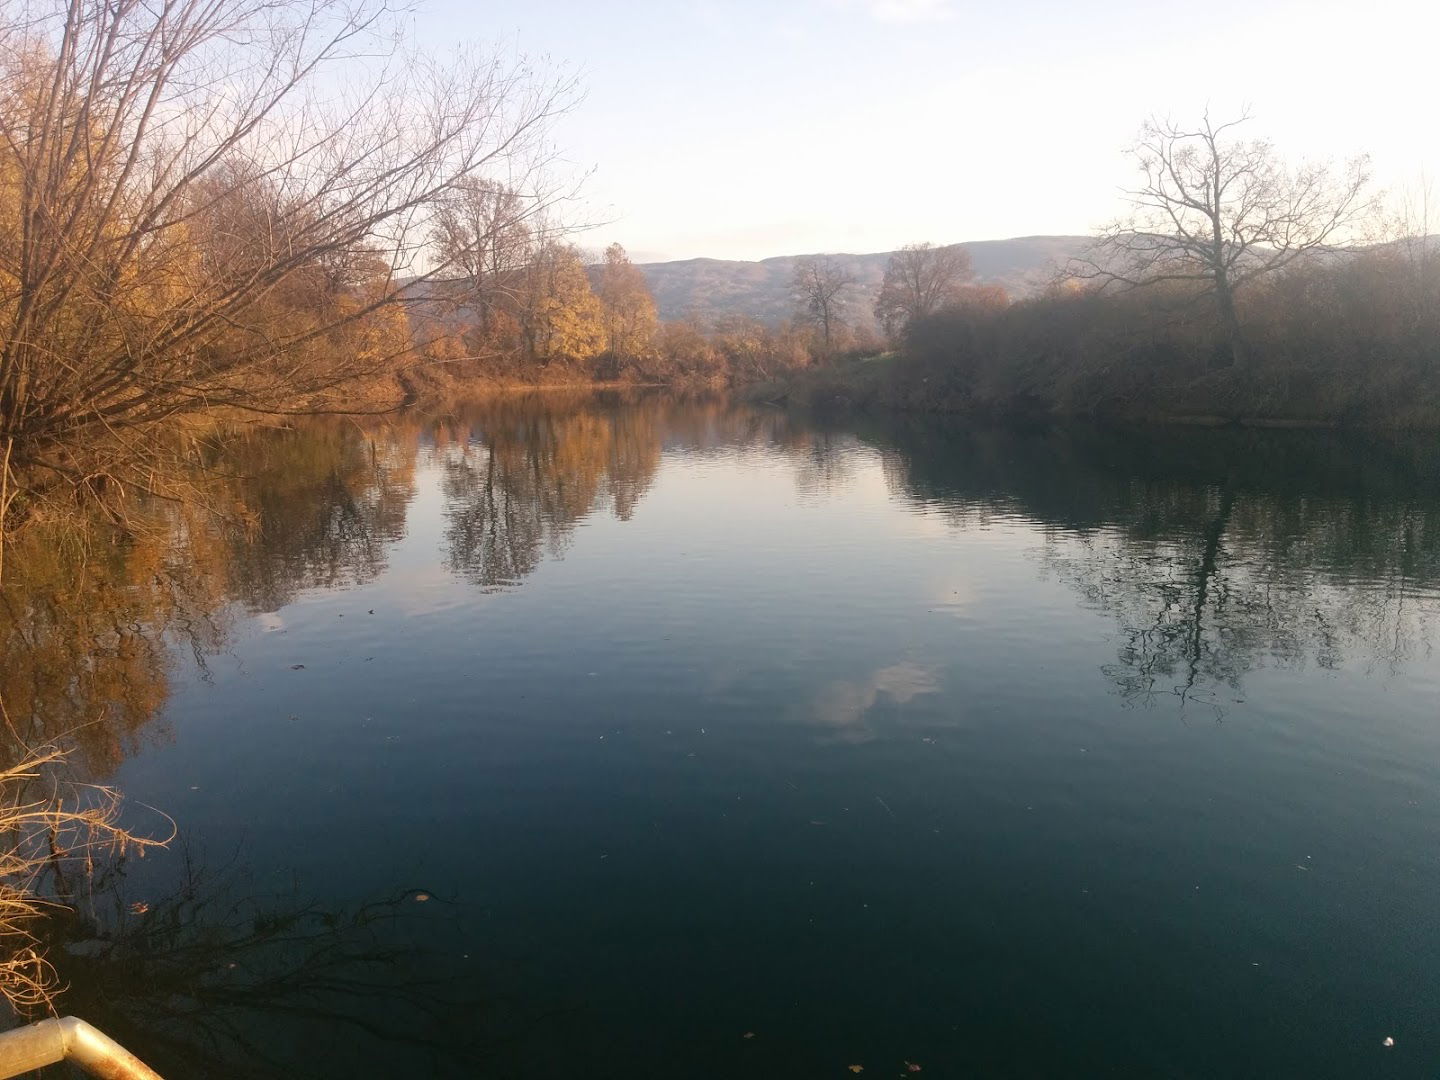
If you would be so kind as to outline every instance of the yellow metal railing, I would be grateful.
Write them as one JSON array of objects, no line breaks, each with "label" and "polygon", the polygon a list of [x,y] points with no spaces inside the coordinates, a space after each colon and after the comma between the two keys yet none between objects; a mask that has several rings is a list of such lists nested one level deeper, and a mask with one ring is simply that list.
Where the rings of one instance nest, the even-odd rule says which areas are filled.
[{"label": "yellow metal railing", "polygon": [[5,1080],[45,1066],[65,1061],[72,1062],[93,1076],[109,1080],[163,1080],[157,1073],[109,1037],[84,1021],[73,1016],[42,1021],[0,1034],[0,1080]]}]

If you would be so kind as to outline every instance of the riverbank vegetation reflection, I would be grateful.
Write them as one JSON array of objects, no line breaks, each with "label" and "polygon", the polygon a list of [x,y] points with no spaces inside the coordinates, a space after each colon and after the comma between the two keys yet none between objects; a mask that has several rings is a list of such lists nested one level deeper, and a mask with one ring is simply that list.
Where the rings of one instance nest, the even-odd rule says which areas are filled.
[{"label": "riverbank vegetation reflection", "polygon": [[[878,474],[897,513],[936,522],[954,535],[1011,528],[1028,537],[1035,579],[1061,582],[1112,643],[1092,677],[1132,706],[1219,719],[1245,698],[1249,678],[1262,668],[1334,669],[1351,664],[1389,678],[1431,654],[1440,604],[1440,453],[1424,441],[1265,431],[1119,432],[1090,427],[980,428],[932,417],[816,418],[714,398],[557,391],[501,395],[368,419],[318,418],[226,428],[197,441],[194,478],[204,476],[205,502],[142,501],[119,523],[100,514],[40,523],[19,536],[0,597],[0,685],[5,755],[15,763],[36,747],[66,745],[70,780],[104,783],[131,755],[186,735],[168,728],[166,703],[181,678],[202,677],[243,628],[319,591],[352,589],[382,580],[423,510],[436,562],[459,590],[474,596],[520,589],[547,561],[565,558],[587,520],[637,520],[670,462],[777,462],[788,472],[798,506],[823,505]],[[125,876],[118,864],[83,902],[51,878],[47,895],[68,910],[50,932],[56,967],[75,988],[62,998],[106,1018],[111,971],[146,969],[145,983],[166,1001],[117,1005],[117,1031],[148,1029],[151,1014],[181,1017],[271,993],[288,1002],[289,975],[241,989],[196,973],[216,956],[265,947],[264,926],[294,927],[299,994],[318,993],[332,1009],[345,987],[315,989],[307,948],[348,958],[349,943],[330,949],[325,936],[350,927],[366,941],[375,913],[415,901],[402,895],[355,915],[333,916],[300,902],[291,915],[225,915],[212,929],[202,919],[203,888],[191,883],[170,902],[147,899],[149,914],[130,912],[121,893],[98,930],[96,902]],[[942,692],[944,681],[933,669],[901,659],[853,696],[860,710]],[[204,1060],[197,1048],[176,1044],[174,1061]],[[393,960],[391,939],[376,954],[379,971]]]}]

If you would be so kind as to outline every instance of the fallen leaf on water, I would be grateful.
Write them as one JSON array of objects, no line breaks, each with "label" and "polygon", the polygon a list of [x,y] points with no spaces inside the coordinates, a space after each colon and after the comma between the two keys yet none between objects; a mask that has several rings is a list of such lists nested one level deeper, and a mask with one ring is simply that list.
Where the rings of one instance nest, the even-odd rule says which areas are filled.
[{"label": "fallen leaf on water", "polygon": [[752,1031],[743,1034],[743,1038],[748,1040],[754,1038],[756,1033]]},{"label": "fallen leaf on water", "polygon": [[415,900],[418,902],[424,902],[430,900],[431,898],[429,894],[424,892],[420,892],[415,895]]},{"label": "fallen leaf on water", "polygon": [[142,915],[149,911],[150,905],[143,901],[137,901],[130,904],[129,909],[131,913],[138,915]]},{"label": "fallen leaf on water", "polygon": [[905,1063],[907,1071],[912,1073],[922,1071],[922,1066],[916,1063],[907,1062]]},{"label": "fallen leaf on water", "polygon": [[857,1074],[863,1072],[863,1066],[861,1065],[856,1064],[848,1066],[849,1071]]}]

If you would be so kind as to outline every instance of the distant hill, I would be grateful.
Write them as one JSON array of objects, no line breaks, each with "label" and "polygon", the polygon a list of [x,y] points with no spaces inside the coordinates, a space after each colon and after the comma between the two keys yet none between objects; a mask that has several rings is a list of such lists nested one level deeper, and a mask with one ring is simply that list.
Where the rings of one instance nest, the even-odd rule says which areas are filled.
[{"label": "distant hill", "polygon": [[[808,256],[794,254],[752,262],[702,258],[669,262],[638,264],[646,277],[663,319],[677,319],[692,315],[707,320],[726,315],[746,315],[770,322],[779,322],[793,315],[792,281],[796,262]],[[975,271],[975,283],[1001,285],[1016,297],[1032,294],[1049,280],[1055,269],[1090,244],[1089,236],[1029,236],[1023,238],[965,243]],[[868,320],[891,252],[864,254],[835,254],[828,256],[845,266],[856,281],[850,310]]]}]

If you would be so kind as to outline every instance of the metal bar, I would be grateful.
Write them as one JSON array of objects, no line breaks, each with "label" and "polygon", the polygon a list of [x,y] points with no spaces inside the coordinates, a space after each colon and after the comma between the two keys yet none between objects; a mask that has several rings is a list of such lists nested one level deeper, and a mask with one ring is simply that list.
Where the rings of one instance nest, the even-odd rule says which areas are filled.
[{"label": "metal bar", "polygon": [[159,1074],[98,1029],[74,1016],[42,1021],[0,1034],[0,1080],[5,1080],[45,1066],[67,1060],[79,1066],[91,1075],[106,1080],[162,1080]]}]

